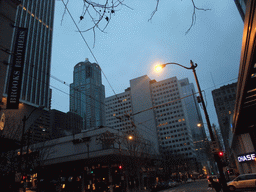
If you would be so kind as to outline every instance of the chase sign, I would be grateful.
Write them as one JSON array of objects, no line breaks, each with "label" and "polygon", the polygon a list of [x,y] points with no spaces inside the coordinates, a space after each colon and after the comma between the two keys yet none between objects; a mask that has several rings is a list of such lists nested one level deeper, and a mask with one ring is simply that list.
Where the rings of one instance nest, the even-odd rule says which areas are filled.
[{"label": "chase sign", "polygon": [[251,161],[255,161],[256,159],[255,160],[256,156],[256,153],[254,152],[255,153],[250,153],[242,155],[239,155],[238,158],[238,162],[242,163],[243,162]]}]

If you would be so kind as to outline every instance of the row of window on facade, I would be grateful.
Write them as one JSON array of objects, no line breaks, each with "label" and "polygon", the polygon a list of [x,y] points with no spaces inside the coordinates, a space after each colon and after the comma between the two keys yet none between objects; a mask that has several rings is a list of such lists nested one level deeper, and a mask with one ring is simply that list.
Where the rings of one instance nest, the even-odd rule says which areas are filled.
[{"label": "row of window on facade", "polygon": [[[161,137],[159,137],[161,141],[162,140],[168,140],[175,137],[175,136],[178,137],[182,137],[186,135],[188,135],[188,133],[184,133],[176,135]],[[179,138],[181,139],[166,141],[167,142],[171,143],[172,142],[176,142],[174,141],[178,142],[180,140],[181,142],[183,138]]]},{"label": "row of window on facade", "polygon": [[224,100],[224,101],[230,99],[235,99],[236,95],[237,94],[231,94],[223,97],[221,96],[222,97],[218,97],[214,100],[220,102]]},{"label": "row of window on facade", "polygon": [[[166,135],[166,134],[179,132],[185,130],[187,130],[186,126],[185,128],[182,128],[169,131],[166,132],[161,132],[160,135]],[[167,130],[172,129],[169,127],[173,127],[173,128],[176,126],[171,126],[166,128]],[[160,130],[162,131],[162,129]],[[164,129],[165,131],[165,128]]]},{"label": "row of window on facade", "polygon": [[171,81],[167,83],[164,83],[159,85],[155,85],[154,84],[153,89],[159,88],[165,86],[164,88],[168,88],[168,86],[166,85],[172,84],[178,82],[175,80],[173,81]]},{"label": "row of window on facade", "polygon": [[112,121],[118,119],[116,118],[118,114],[119,115],[125,114],[130,115],[130,112],[133,110],[128,110],[130,111],[123,111],[116,113],[115,113],[112,115],[106,115],[107,121]]},{"label": "row of window on facade", "polygon": [[[154,100],[158,100],[171,97],[178,95],[179,95],[179,92],[175,92],[171,94],[168,94],[164,95],[164,94],[169,92],[164,92],[161,94],[159,94],[158,98],[157,96],[156,98],[157,94],[152,95],[154,96]],[[164,96],[161,96],[162,95]]]},{"label": "row of window on facade", "polygon": [[[115,107],[116,108],[121,107],[126,105],[130,105],[131,103],[130,98],[128,102],[128,98],[126,101],[120,104],[121,103],[115,102],[116,103],[106,104],[107,107],[111,106],[109,107]],[[114,104],[115,104],[115,105],[114,106]]]},{"label": "row of window on facade", "polygon": [[[185,116],[184,115],[184,114],[180,112],[182,114],[178,114],[174,116],[170,116],[165,118],[159,119],[161,118],[157,118],[158,120],[158,122],[163,121],[165,121],[169,119],[175,119],[181,117]],[[186,120],[183,118],[178,120],[179,122],[184,121]],[[167,115],[175,114],[177,112],[173,111],[175,112],[171,112]],[[167,116],[165,115],[164,115],[162,116]],[[177,113],[179,113],[178,111]]]},{"label": "row of window on facade", "polygon": [[215,94],[218,95],[222,95],[220,94],[226,95],[224,94],[234,93],[236,90],[236,86],[233,87],[235,88],[224,89],[226,90],[222,89],[219,89],[214,91]]},{"label": "row of window on facade", "polygon": [[[163,92],[156,93],[158,92],[156,91],[152,91],[153,96],[155,97],[169,93],[173,92],[178,91],[178,88],[176,88]],[[155,93],[157,94],[154,94]]]},{"label": "row of window on facade", "polygon": [[[168,140],[172,138],[181,137],[185,136],[185,133],[180,134],[174,135],[163,137],[165,140]],[[178,139],[178,141],[186,140],[184,139],[186,138],[182,138]],[[166,135],[161,133],[160,133],[160,135]],[[167,145],[168,141],[165,142]],[[188,140],[188,137],[187,138]],[[161,140],[162,140],[162,139],[161,138]],[[169,142],[170,142],[171,141],[169,141]]]},{"label": "row of window on facade", "polygon": [[154,105],[159,105],[164,103],[169,102],[171,101],[180,99],[179,95],[178,97],[174,97],[164,100],[157,102],[153,102],[156,104]]},{"label": "row of window on facade", "polygon": [[127,95],[116,97],[110,100],[107,100],[106,103],[108,103],[113,102],[110,104],[114,104],[127,101],[128,100],[130,100],[130,94]]},{"label": "row of window on facade", "polygon": [[131,107],[130,102],[128,106],[128,103],[127,106],[123,106],[120,108],[116,107],[118,106],[107,107],[106,110],[106,114],[108,114],[112,113],[113,115],[113,111],[119,111],[127,109],[130,109]]},{"label": "row of window on facade", "polygon": [[[23,6],[20,4],[19,6],[30,15],[40,22],[41,23],[47,28],[48,28],[50,27],[39,18],[36,16],[35,15],[35,14],[30,11],[24,6]],[[52,30],[51,27],[50,30]]]},{"label": "row of window on facade", "polygon": [[[181,101],[175,101],[177,102],[167,103],[164,105],[158,106],[153,109],[159,109],[163,108],[165,109],[162,109],[162,111],[160,109],[160,113],[161,112],[167,111],[165,110],[170,110],[173,108],[164,108],[165,107],[178,104],[179,103],[181,103]],[[176,108],[179,107],[183,107],[180,105],[178,106],[176,106]]]}]

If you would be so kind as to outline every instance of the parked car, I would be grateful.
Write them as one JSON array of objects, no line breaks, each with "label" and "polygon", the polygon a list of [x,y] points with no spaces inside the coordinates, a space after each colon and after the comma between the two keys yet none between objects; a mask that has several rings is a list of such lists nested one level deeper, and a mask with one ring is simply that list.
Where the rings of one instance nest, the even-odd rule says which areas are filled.
[{"label": "parked car", "polygon": [[189,177],[186,182],[189,183],[193,182],[192,181],[191,177],[190,179]]},{"label": "parked car", "polygon": [[169,186],[172,187],[178,186],[178,183],[176,181],[170,180],[168,183]]},{"label": "parked car", "polygon": [[235,191],[237,189],[256,189],[256,173],[253,173],[249,174],[244,174],[240,175],[233,180],[227,183],[228,188],[229,186],[230,191]]},{"label": "parked car", "polygon": [[213,178],[213,181],[218,182],[219,182],[218,176],[216,175],[212,175],[207,177],[208,181],[208,186],[211,187],[211,182],[209,181],[209,177]]}]

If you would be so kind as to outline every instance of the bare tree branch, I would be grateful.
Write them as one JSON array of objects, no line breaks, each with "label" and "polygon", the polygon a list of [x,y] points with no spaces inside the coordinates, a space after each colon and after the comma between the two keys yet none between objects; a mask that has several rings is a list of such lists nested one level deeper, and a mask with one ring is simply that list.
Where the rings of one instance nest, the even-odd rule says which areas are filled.
[{"label": "bare tree branch", "polygon": [[62,17],[61,24],[61,26],[64,19],[64,17],[66,13],[66,9],[67,5],[69,2],[69,0],[68,0],[66,4],[65,3],[65,7]]},{"label": "bare tree branch", "polygon": [[[83,7],[81,15],[79,18],[79,23],[87,17],[87,19],[91,20],[92,24],[92,26],[87,26],[87,30],[82,30],[78,29],[78,32],[85,32],[92,31],[94,36],[94,40],[93,47],[95,47],[96,36],[95,32],[95,28],[104,33],[106,33],[105,31],[109,24],[112,18],[113,14],[115,14],[117,10],[118,7],[124,6],[132,10],[134,10],[133,9],[123,2],[126,0],[101,0],[96,3],[95,0],[82,0],[83,2]],[[187,34],[195,24],[196,22],[196,11],[207,11],[211,9],[209,9],[199,8],[195,5],[194,0],[191,0],[193,7],[192,19],[191,24],[187,31],[184,33]],[[149,21],[151,21],[158,10],[160,0],[156,0],[156,5],[148,20]],[[62,17],[61,24],[61,26],[65,15],[68,10],[68,6],[69,0],[65,3],[64,4],[64,0],[62,0],[63,3],[65,7]],[[75,23],[74,19],[73,20]]]},{"label": "bare tree branch", "polygon": [[157,2],[156,6],[154,10],[151,14],[151,17],[147,20],[150,21],[151,21],[153,17],[157,11],[158,10],[159,0],[156,0]]},{"label": "bare tree branch", "polygon": [[[195,5],[194,0],[191,0],[191,1],[193,5],[193,11],[191,24],[187,31],[186,30],[185,34],[189,34],[188,33],[195,24],[196,22],[196,10],[205,11],[212,10],[210,9],[199,8]],[[151,14],[150,19],[149,17],[148,21],[151,21],[153,17],[158,10],[159,2],[161,0],[156,0],[157,2],[156,6],[154,10]]]},{"label": "bare tree branch", "polygon": [[197,8],[194,2],[194,0],[191,0],[193,5],[193,9],[192,20],[191,24],[189,28],[185,33],[185,34],[189,34],[188,33],[191,29],[193,26],[194,24],[195,26],[196,18],[196,10],[200,10],[207,11],[211,9],[198,8],[198,6]]}]

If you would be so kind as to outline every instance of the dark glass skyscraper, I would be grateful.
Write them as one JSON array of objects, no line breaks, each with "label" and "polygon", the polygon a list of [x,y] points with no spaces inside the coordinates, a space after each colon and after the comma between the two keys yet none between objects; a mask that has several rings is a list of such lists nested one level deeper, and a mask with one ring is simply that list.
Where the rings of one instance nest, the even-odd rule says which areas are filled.
[{"label": "dark glass skyscraper", "polygon": [[[26,48],[21,91],[20,98],[20,102],[26,103],[30,105],[39,106],[44,106],[49,109],[50,93],[49,85],[50,83],[50,66],[51,60],[52,38],[53,29],[54,11],[55,0],[22,0],[20,5],[18,7],[16,15],[15,26],[19,27],[28,28],[28,32]],[[12,50],[15,42],[15,34],[14,32],[12,43]],[[6,82],[8,88],[8,82],[9,76],[8,74]],[[4,92],[7,93],[7,87]],[[10,63],[12,63],[12,59],[11,57]]]},{"label": "dark glass skyscraper", "polygon": [[73,82],[70,86],[70,111],[79,114],[84,120],[84,129],[89,129],[98,127],[105,124],[105,108],[104,104],[105,96],[105,88],[103,84],[102,86],[101,70],[98,64],[94,63],[90,63],[87,58],[85,62],[80,62],[74,67],[73,78]]}]

